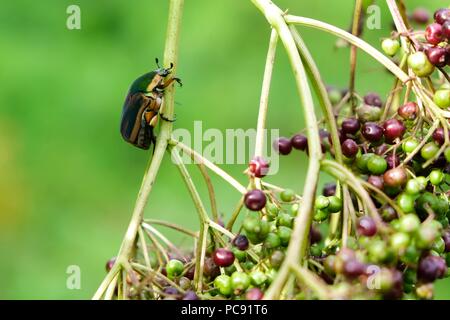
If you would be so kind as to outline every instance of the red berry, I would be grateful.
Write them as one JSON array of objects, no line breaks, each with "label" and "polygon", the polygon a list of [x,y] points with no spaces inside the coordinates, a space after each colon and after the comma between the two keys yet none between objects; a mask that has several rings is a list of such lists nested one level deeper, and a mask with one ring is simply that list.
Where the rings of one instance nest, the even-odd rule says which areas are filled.
[{"label": "red berry", "polygon": [[[432,136],[435,142],[440,145],[444,144],[445,140],[445,133],[443,128],[441,127],[439,128],[438,128],[434,131]],[[449,138],[450,136],[450,131],[449,133]]]},{"label": "red berry", "polygon": [[259,156],[257,156],[250,161],[249,166],[249,172],[254,176],[258,178],[262,178],[262,177],[266,176],[269,170],[269,163],[263,158]]},{"label": "red berry", "polygon": [[383,125],[384,131],[384,136],[385,136],[387,140],[391,142],[397,138],[401,138],[405,132],[406,128],[402,122],[396,119],[390,119],[386,121],[385,121]]},{"label": "red berry", "polygon": [[421,259],[419,263],[417,274],[418,278],[424,282],[432,282],[439,278],[443,278],[447,270],[447,267],[444,259],[440,257],[432,255],[430,255]]},{"label": "red berry", "polygon": [[263,191],[259,190],[260,189],[256,189],[247,192],[244,198],[244,202],[246,206],[249,210],[255,211],[259,211],[265,207],[266,203],[266,197]]},{"label": "red berry", "polygon": [[399,106],[398,112],[399,116],[406,120],[413,120],[416,118],[418,111],[418,105],[414,102],[408,102],[400,107]]},{"label": "red berry", "polygon": [[448,40],[450,40],[450,21],[446,21],[442,26],[442,33],[444,37]]},{"label": "red berry", "polygon": [[371,106],[381,107],[382,105],[382,101],[379,95],[376,93],[370,92],[372,93],[367,93],[364,97],[364,103]]},{"label": "red berry", "polygon": [[343,272],[345,276],[351,279],[357,278],[358,277],[366,272],[366,266],[362,263],[355,259],[351,259],[345,262]]},{"label": "red berry", "polygon": [[246,299],[249,300],[262,300],[263,296],[263,292],[258,288],[252,288],[248,290],[246,294]]},{"label": "red berry", "polygon": [[283,155],[287,155],[291,152],[292,148],[291,141],[288,139],[284,137],[280,137],[279,139],[275,140],[273,146],[276,151]]},{"label": "red berry", "polygon": [[234,246],[238,249],[243,251],[248,249],[249,245],[249,242],[246,236],[242,235],[237,235],[233,240],[232,242]]},{"label": "red berry", "polygon": [[425,37],[428,42],[429,43],[435,45],[439,44],[443,39],[442,27],[441,24],[437,23],[433,23],[429,25],[428,25],[425,31]]},{"label": "red berry", "polygon": [[373,186],[381,190],[383,190],[384,184],[383,178],[380,176],[372,176],[374,175],[370,176],[369,177],[367,181],[369,183]]},{"label": "red berry", "polygon": [[416,8],[413,12],[411,17],[413,21],[419,24],[424,24],[428,23],[429,19],[430,19],[430,15],[428,10],[424,8]]},{"label": "red berry", "polygon": [[293,148],[304,151],[307,148],[308,144],[307,137],[301,134],[295,134],[291,139],[291,144]]},{"label": "red berry", "polygon": [[439,47],[431,47],[426,50],[426,53],[429,61],[434,65],[439,67],[443,67],[446,65],[447,61],[447,51],[445,48]]},{"label": "red berry", "polygon": [[439,24],[443,24],[448,20],[450,20],[450,9],[446,8],[444,8],[437,10],[434,14],[434,18],[435,22]]},{"label": "red berry", "polygon": [[345,156],[349,158],[353,158],[358,152],[359,148],[357,144],[354,140],[350,139],[346,139],[342,144],[342,152]]},{"label": "red berry", "polygon": [[369,237],[374,236],[377,232],[377,228],[375,223],[373,219],[367,216],[364,216],[358,220],[357,229],[358,233],[361,235]]},{"label": "red berry", "polygon": [[390,154],[385,157],[387,158],[385,158],[388,165],[388,169],[391,169],[396,167],[400,164],[400,160],[398,156],[399,155]]},{"label": "red berry", "polygon": [[356,134],[359,131],[360,127],[360,121],[354,118],[348,118],[343,121],[341,126],[342,128],[343,133],[348,134],[352,134],[352,135]]},{"label": "red berry", "polygon": [[383,137],[383,128],[376,124],[377,123],[370,122],[366,122],[362,127],[361,132],[365,139],[366,139],[370,142],[376,142],[382,139]]},{"label": "red berry", "polygon": [[232,251],[229,250],[224,248],[219,248],[214,251],[213,256],[214,262],[217,266],[222,267],[227,267],[233,264],[235,257]]},{"label": "red berry", "polygon": [[109,260],[107,262],[105,267],[107,272],[109,272],[112,268],[114,265],[116,261],[116,257],[114,257]]},{"label": "red berry", "polygon": [[400,167],[395,167],[397,168],[393,168],[386,171],[383,176],[384,184],[390,187],[397,187],[402,186],[406,183],[407,179],[407,174],[404,168]]}]

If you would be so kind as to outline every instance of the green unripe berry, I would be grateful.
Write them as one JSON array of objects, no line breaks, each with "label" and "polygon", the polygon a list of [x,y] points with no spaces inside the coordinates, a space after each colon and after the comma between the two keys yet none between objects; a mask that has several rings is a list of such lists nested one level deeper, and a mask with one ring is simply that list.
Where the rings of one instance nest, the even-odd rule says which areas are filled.
[{"label": "green unripe berry", "polygon": [[173,278],[177,276],[181,275],[184,269],[184,264],[180,261],[176,259],[173,259],[167,262],[166,269],[167,275],[169,278]]},{"label": "green unripe berry", "polygon": [[415,208],[415,200],[413,196],[409,194],[405,193],[401,193],[397,198],[397,203],[402,210],[404,211],[402,212],[409,213],[414,212]]},{"label": "green unripe berry", "polygon": [[330,204],[330,201],[328,197],[322,195],[318,195],[320,196],[316,197],[315,204],[315,208],[319,210],[327,208]]},{"label": "green unripe berry", "polygon": [[249,286],[250,284],[250,278],[245,272],[241,272],[235,271],[231,276],[231,287],[236,295],[238,295],[245,291]]},{"label": "green unripe berry", "polygon": [[313,221],[321,222],[325,220],[329,217],[329,211],[325,209],[326,210],[316,210],[313,219],[315,220]]},{"label": "green unripe berry", "polygon": [[441,90],[441,89],[435,92],[433,99],[437,106],[444,109],[449,107],[450,105],[450,90],[446,89]]},{"label": "green unripe berry", "polygon": [[419,229],[420,225],[420,221],[416,214],[406,214],[399,219],[399,230],[403,232],[410,233],[414,233]]},{"label": "green unripe berry", "polygon": [[381,45],[383,50],[386,54],[390,56],[394,56],[398,51],[400,47],[400,44],[398,40],[388,38],[383,40]]},{"label": "green unripe berry", "polygon": [[403,232],[397,232],[392,235],[390,239],[390,244],[393,250],[398,253],[401,254],[405,251],[410,241],[410,238],[408,234]]},{"label": "green unripe berry", "polygon": [[342,201],[339,197],[335,196],[332,196],[328,197],[330,205],[327,207],[328,212],[333,213],[334,213],[338,212],[342,210]]},{"label": "green unripe berry", "polygon": [[277,233],[279,238],[280,238],[281,244],[283,246],[287,246],[289,243],[291,237],[292,231],[293,230],[287,227],[281,226],[278,229]]},{"label": "green unripe berry", "polygon": [[267,275],[261,271],[257,270],[250,272],[250,278],[251,284],[258,287],[263,285],[267,280]]},{"label": "green unripe berry", "polygon": [[415,179],[409,179],[405,187],[405,192],[411,195],[417,195],[422,190],[421,185],[419,181]]},{"label": "green unripe berry", "polygon": [[231,295],[232,291],[231,281],[231,277],[223,274],[224,275],[220,275],[214,279],[214,287],[219,290],[219,293],[225,296],[227,296]]},{"label": "green unripe berry", "polygon": [[295,218],[297,216],[299,208],[299,204],[295,203],[296,204],[291,205],[289,209],[289,214],[293,217]]},{"label": "green unripe berry", "polygon": [[328,94],[330,101],[333,105],[335,105],[341,101],[342,97],[341,91],[337,89],[334,88],[330,90],[329,89]]},{"label": "green unripe berry", "polygon": [[408,154],[412,152],[416,149],[420,142],[415,138],[412,137],[407,139],[402,143],[402,150],[406,153]]},{"label": "green unripe berry", "polygon": [[280,199],[284,202],[293,202],[291,201],[295,200],[295,192],[293,190],[289,189],[284,189],[280,194]]},{"label": "green unripe berry", "polygon": [[232,247],[232,251],[236,259],[240,262],[246,261],[247,255],[246,251],[239,250],[238,248],[234,247]]},{"label": "green unripe berry", "polygon": [[444,155],[447,162],[450,162],[450,147],[447,147],[444,152]]},{"label": "green unripe berry", "polygon": [[419,51],[419,52],[414,53],[409,56],[407,61],[409,66],[418,77],[426,77],[432,74],[435,68],[434,67],[430,62],[428,58],[424,52]]},{"label": "green unripe berry", "polygon": [[445,176],[443,172],[442,171],[438,169],[435,169],[430,172],[429,177],[430,182],[434,185],[440,185],[443,181]]},{"label": "green unripe berry", "polygon": [[439,233],[436,229],[436,228],[428,224],[423,224],[419,229],[419,230],[416,237],[416,244],[418,248],[423,249],[427,249],[431,248],[431,247],[436,240],[439,235]]},{"label": "green unripe berry", "polygon": [[421,152],[421,156],[426,160],[428,160],[432,158],[436,155],[439,150],[439,148],[436,143],[432,142],[429,142],[422,147]]},{"label": "green unripe berry", "polygon": [[278,235],[272,232],[268,234],[264,242],[264,246],[267,248],[271,249],[279,247],[281,245],[281,241]]},{"label": "green unripe berry", "polygon": [[386,160],[382,157],[377,155],[373,155],[368,161],[367,163],[367,167],[369,171],[375,175],[379,175],[384,173],[385,172],[387,168],[387,164]]},{"label": "green unripe berry", "polygon": [[439,254],[440,254],[444,253],[445,249],[445,243],[442,237],[438,237],[438,238],[433,244],[431,248],[431,249],[435,251]]},{"label": "green unripe berry", "polygon": [[276,250],[271,254],[270,259],[270,263],[273,268],[277,268],[281,266],[282,262],[284,261],[285,255],[283,251],[279,250]]},{"label": "green unripe berry", "polygon": [[367,173],[368,171],[368,160],[375,154],[371,153],[367,153],[365,154],[364,154],[359,157],[357,157],[356,161],[356,165],[359,170],[363,173]]},{"label": "green unripe berry", "polygon": [[276,218],[279,212],[279,208],[274,203],[268,202],[266,205],[266,210],[268,217],[272,220]]},{"label": "green unripe berry", "polygon": [[286,213],[282,213],[281,215],[280,213],[277,219],[277,225],[289,227],[292,227],[294,218],[290,215]]}]

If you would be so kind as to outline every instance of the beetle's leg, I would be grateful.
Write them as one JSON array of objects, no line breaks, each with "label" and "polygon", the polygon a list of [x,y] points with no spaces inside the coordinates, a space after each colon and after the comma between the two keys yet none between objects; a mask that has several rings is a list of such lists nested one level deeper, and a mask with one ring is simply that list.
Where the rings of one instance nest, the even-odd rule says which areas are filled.
[{"label": "beetle's leg", "polygon": [[177,82],[180,86],[181,88],[182,84],[181,79],[174,77],[172,78],[171,78],[166,81],[160,86],[159,87],[163,89],[169,86],[174,82]]},{"label": "beetle's leg", "polygon": [[170,119],[166,117],[162,114],[160,114],[161,119],[162,119],[169,122],[175,122],[176,120],[176,116],[175,114],[174,119]]}]

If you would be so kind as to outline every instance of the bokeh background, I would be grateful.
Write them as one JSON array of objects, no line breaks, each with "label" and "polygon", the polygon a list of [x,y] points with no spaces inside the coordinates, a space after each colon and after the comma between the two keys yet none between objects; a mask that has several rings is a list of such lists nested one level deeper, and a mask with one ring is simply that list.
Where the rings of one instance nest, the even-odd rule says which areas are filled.
[{"label": "bokeh background", "polygon": [[[0,299],[89,299],[105,275],[104,266],[106,261],[117,252],[128,223],[149,154],[122,141],[118,130],[123,100],[132,80],[143,73],[154,68],[154,57],[162,57],[168,8],[168,0],[101,1],[83,0],[74,1],[57,0],[35,1],[1,1],[0,8],[0,264]],[[255,126],[263,69],[270,31],[264,19],[248,0],[211,1],[203,0],[188,0],[185,5],[178,72],[185,85],[177,92],[176,127],[191,129],[195,120],[203,120],[203,129],[251,128]],[[160,172],[146,212],[147,216],[175,221],[193,229],[197,226],[193,206],[177,171],[167,160]],[[282,135],[290,135],[301,129],[303,124],[299,103],[285,53],[279,49],[270,101],[269,128],[280,128]],[[300,28],[327,83],[343,87],[348,83],[349,49],[335,49],[335,38],[318,31]],[[277,0],[278,4],[293,13],[323,20],[346,29],[349,25],[354,1],[309,1]],[[362,95],[371,90],[386,95],[392,82],[389,74],[369,57],[361,53],[358,57],[357,89]],[[282,160],[279,175],[269,178],[272,182],[300,191],[305,170],[305,155],[295,153]],[[238,194],[214,177],[220,211],[227,217],[238,199]],[[378,2],[382,12],[382,30],[366,30],[363,37],[378,48],[380,38],[389,36],[391,23],[384,0]],[[71,3],[81,7],[81,30],[67,30],[66,25],[66,9]],[[69,265],[78,265],[81,269],[81,290],[66,289],[66,270]],[[435,9],[449,3],[436,0],[407,0],[409,7],[422,6]],[[437,283],[437,298],[450,298],[450,281]],[[228,166],[224,168],[244,182],[243,165]],[[175,242],[188,247],[189,242],[169,232]]]}]

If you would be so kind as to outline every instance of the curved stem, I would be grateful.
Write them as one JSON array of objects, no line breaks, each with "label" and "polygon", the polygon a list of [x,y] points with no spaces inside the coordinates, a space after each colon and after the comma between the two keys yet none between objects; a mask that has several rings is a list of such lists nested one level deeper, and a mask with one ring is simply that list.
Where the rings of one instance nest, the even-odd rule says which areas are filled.
[{"label": "curved stem", "polygon": [[275,5],[269,0],[252,0],[256,7],[260,9],[270,24],[277,32],[286,50],[296,81],[297,89],[301,98],[308,137],[309,163],[306,178],[307,182],[303,191],[303,201],[295,220],[292,235],[287,251],[286,257],[280,269],[279,273],[265,294],[265,299],[273,299],[279,295],[289,275],[289,266],[293,263],[297,263],[302,260],[306,252],[310,227],[312,219],[313,209],[313,201],[315,194],[320,168],[319,161],[322,155],[319,135],[312,97],[305,70],[294,40],[290,31],[284,19],[284,13]]}]

